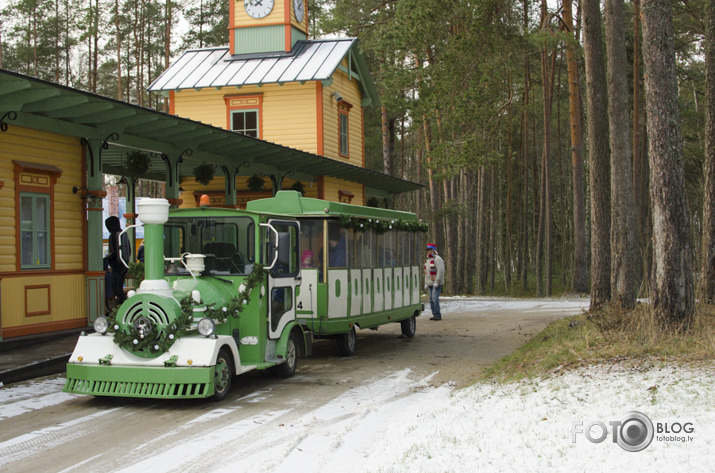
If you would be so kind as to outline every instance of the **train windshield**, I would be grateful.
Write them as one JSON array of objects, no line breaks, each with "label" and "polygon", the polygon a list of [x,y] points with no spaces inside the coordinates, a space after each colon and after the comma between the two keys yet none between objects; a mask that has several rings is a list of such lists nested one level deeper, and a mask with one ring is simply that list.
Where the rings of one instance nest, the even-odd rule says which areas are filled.
[{"label": "train windshield", "polygon": [[244,275],[250,273],[254,264],[255,246],[255,223],[251,217],[213,217],[205,218],[172,218],[164,225],[164,257],[177,260],[165,262],[165,274],[170,275],[190,274],[178,258],[188,253],[204,255],[205,274],[216,275]]}]

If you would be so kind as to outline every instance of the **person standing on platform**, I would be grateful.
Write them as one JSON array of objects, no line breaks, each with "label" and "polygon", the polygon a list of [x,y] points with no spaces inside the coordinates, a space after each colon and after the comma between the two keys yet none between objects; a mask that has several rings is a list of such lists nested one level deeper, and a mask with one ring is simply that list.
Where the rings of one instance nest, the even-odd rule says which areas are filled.
[{"label": "person standing on platform", "polygon": [[106,258],[112,272],[112,292],[116,298],[117,305],[119,305],[127,299],[123,288],[125,278],[128,271],[128,266],[130,255],[130,246],[128,237],[126,233],[122,233],[121,224],[119,218],[115,216],[110,216],[105,221],[105,225],[110,234],[108,245],[108,253]]},{"label": "person standing on platform", "polygon": [[445,265],[444,260],[438,254],[436,244],[430,243],[426,247],[427,253],[427,257],[425,265],[425,288],[428,292],[431,310],[433,316],[430,320],[440,321],[442,318],[439,302],[440,293],[444,284]]}]

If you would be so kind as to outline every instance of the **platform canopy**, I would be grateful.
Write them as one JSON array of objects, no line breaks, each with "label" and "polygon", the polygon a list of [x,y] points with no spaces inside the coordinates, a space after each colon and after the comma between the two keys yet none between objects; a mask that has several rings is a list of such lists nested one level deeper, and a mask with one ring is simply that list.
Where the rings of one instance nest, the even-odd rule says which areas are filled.
[{"label": "platform canopy", "polygon": [[124,175],[127,154],[140,149],[151,156],[151,167],[145,178],[167,182],[169,161],[179,159],[179,178],[193,178],[193,170],[197,165],[206,163],[217,165],[217,176],[222,176],[221,171],[247,176],[256,174],[279,176],[309,182],[315,181],[318,176],[327,176],[364,184],[366,194],[383,197],[419,189],[419,184],[318,155],[251,137],[206,124],[13,72],[0,69],[0,131],[13,125],[103,142],[100,159],[102,173]]}]

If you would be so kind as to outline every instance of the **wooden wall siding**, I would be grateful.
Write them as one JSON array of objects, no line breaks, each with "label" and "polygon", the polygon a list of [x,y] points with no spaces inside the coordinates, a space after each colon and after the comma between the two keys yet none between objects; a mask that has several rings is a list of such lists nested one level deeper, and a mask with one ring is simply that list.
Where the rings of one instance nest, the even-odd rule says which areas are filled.
[{"label": "wooden wall siding", "polygon": [[282,86],[274,85],[267,85],[260,87],[245,86],[240,89],[233,87],[227,87],[220,90],[210,89],[203,89],[199,91],[185,90],[175,94],[174,109],[176,114],[219,127],[228,128],[225,96],[255,95],[260,93],[263,98],[262,109],[263,113],[262,122],[263,135],[261,139],[281,144],[313,153],[317,152],[317,140],[315,131],[317,126],[315,107],[315,87],[308,84],[289,83]]},{"label": "wooden wall siding", "polygon": [[79,187],[83,186],[81,158],[82,154],[81,146],[78,139],[54,134],[27,129],[11,125],[7,131],[0,134],[0,179],[6,183],[0,193],[0,272],[15,272],[19,249],[15,234],[15,189],[13,160],[56,166],[63,171],[54,188],[54,216],[55,226],[52,230],[55,252],[54,268],[61,271],[83,269],[83,242],[86,237],[82,234],[83,204],[78,194],[72,194],[72,187]]},{"label": "wooden wall siding", "polygon": [[[225,190],[224,179],[226,179],[222,176],[214,179],[208,186],[204,186],[196,182],[193,178],[189,179],[185,179],[181,181],[181,186],[185,191],[180,193],[179,198],[183,200],[179,208],[192,208],[196,206],[194,196],[194,192],[219,192],[223,193]],[[306,197],[318,198],[319,187],[317,182],[312,183],[301,181],[304,187]],[[238,194],[248,189],[247,182],[250,176],[238,176],[236,179],[236,188]],[[294,179],[284,178],[282,189],[287,190],[297,181]],[[271,191],[271,179],[265,176],[264,181],[264,190]]]},{"label": "wooden wall siding", "polygon": [[52,314],[51,303],[51,286],[47,284],[41,285],[27,285],[24,287],[25,303],[25,316],[28,317],[47,315]]},{"label": "wooden wall siding", "polygon": [[3,331],[15,327],[65,321],[86,318],[87,310],[86,278],[84,273],[77,274],[47,275],[24,277],[5,277],[0,284],[0,294]]},{"label": "wooden wall siding", "polygon": [[233,27],[250,26],[277,24],[283,24],[285,21],[285,15],[289,13],[292,3],[290,0],[275,0],[273,8],[267,17],[258,20],[251,17],[245,12],[243,1],[234,1],[230,2],[232,12],[233,24],[229,24],[229,28]]},{"label": "wooden wall siding", "polygon": [[[357,81],[348,79],[347,74],[339,70],[333,76],[333,84],[329,87],[323,88],[324,145],[325,156],[341,160],[357,166],[363,166],[363,130],[361,104],[362,97]],[[336,98],[332,95],[335,90],[339,92],[347,102],[351,104],[352,108],[349,113],[349,156],[347,160],[339,155],[338,120],[338,110]],[[343,65],[347,67],[347,62],[343,60]]]},{"label": "wooden wall siding", "polygon": [[364,205],[363,185],[335,178],[325,177],[323,181],[324,195],[323,199],[329,201],[339,201],[339,193],[340,191],[353,193],[355,195],[350,203],[356,205]]}]

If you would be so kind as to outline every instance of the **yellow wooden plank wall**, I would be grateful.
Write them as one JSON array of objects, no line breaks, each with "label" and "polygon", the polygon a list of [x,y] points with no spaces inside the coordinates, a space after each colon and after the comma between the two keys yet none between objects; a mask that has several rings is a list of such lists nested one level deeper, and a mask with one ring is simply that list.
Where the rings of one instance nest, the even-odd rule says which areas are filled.
[{"label": "yellow wooden plank wall", "polygon": [[[324,151],[326,156],[348,162],[354,165],[363,166],[363,130],[362,117],[361,94],[357,81],[349,79],[343,71],[338,70],[333,76],[334,81],[331,86],[323,89],[324,143]],[[337,90],[349,104],[353,106],[349,113],[349,156],[347,160],[339,155],[338,120],[338,108],[336,98],[331,94]],[[347,62],[343,60],[343,65],[347,67]]]},{"label": "yellow wooden plank wall", "polygon": [[[87,301],[85,277],[84,273],[66,275],[50,275],[23,277],[3,278],[1,283],[2,311],[2,325],[3,329],[14,327],[52,322],[58,322],[86,317],[86,311]],[[27,312],[45,312],[49,310],[50,314],[42,315],[28,316]],[[33,299],[26,302],[26,293]],[[49,285],[49,290],[42,287]],[[33,286],[41,286],[33,290]]]},{"label": "yellow wooden plank wall", "polygon": [[[180,193],[179,198],[183,200],[179,208],[192,208],[196,206],[195,203],[194,192],[213,192],[217,191],[222,192],[225,190],[224,181],[225,177],[215,177],[213,181],[207,186],[198,183],[192,178],[182,180],[181,186],[185,191]],[[318,183],[302,182],[305,192],[305,197],[318,198]],[[240,176],[236,178],[236,186],[237,192],[248,191],[247,181],[250,176]],[[288,190],[297,180],[285,178],[283,182],[282,190]],[[264,176],[264,191],[272,191],[270,178]]]},{"label": "yellow wooden plank wall", "polygon": [[72,194],[72,187],[82,187],[81,146],[78,139],[70,137],[27,129],[10,125],[8,131],[0,134],[0,180],[4,181],[4,186],[0,192],[0,272],[16,271],[15,203],[14,160],[56,166],[63,171],[54,188],[54,207],[55,226],[52,233],[55,244],[55,270],[70,270],[82,268],[83,236],[81,232],[83,215],[83,203],[78,194]]},{"label": "yellow wooden plank wall", "polygon": [[292,1],[288,0],[275,0],[273,7],[268,15],[263,19],[255,19],[251,17],[245,12],[244,3],[243,1],[231,1],[231,8],[234,8],[234,26],[253,26],[279,23],[284,21],[284,16],[287,8],[291,8]]},{"label": "yellow wooden plank wall", "polygon": [[177,115],[186,117],[223,128],[228,128],[227,117],[227,109],[224,97],[262,94],[262,139],[314,153],[317,151],[316,89],[314,83],[292,83],[279,86],[274,84],[261,87],[247,86],[240,89],[226,87],[221,89],[184,90],[175,94],[175,106],[174,110]]},{"label": "yellow wooden plank wall", "polygon": [[355,195],[350,203],[356,205],[364,205],[363,186],[364,185],[348,181],[334,178],[326,177],[324,180],[324,200],[331,201],[339,201],[339,191],[349,192]]}]

